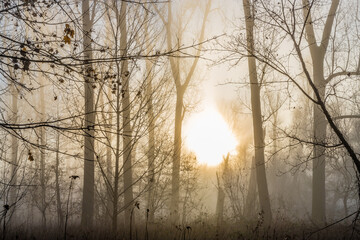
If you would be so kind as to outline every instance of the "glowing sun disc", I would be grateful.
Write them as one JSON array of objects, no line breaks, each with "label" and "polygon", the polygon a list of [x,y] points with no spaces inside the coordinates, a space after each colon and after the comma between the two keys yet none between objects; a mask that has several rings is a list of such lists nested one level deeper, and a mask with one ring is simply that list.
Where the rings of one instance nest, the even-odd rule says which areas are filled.
[{"label": "glowing sun disc", "polygon": [[222,162],[222,156],[232,152],[235,150],[237,143],[236,139],[233,135],[229,127],[225,121],[219,113],[213,109],[208,109],[204,111],[191,117],[187,123],[185,127],[185,142],[187,147],[196,154],[198,162],[201,164],[206,164],[212,166],[216,166]]}]

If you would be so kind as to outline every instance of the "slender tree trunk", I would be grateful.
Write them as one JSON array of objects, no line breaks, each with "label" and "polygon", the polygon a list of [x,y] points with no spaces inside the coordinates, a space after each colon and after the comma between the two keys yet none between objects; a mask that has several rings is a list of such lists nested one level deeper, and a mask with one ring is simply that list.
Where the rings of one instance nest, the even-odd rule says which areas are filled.
[{"label": "slender tree trunk", "polygon": [[255,158],[252,158],[251,165],[250,176],[247,194],[246,199],[245,210],[244,215],[245,215],[247,219],[251,219],[255,216],[255,212],[256,192],[257,188],[256,183],[256,169]]},{"label": "slender tree trunk", "polygon": [[223,182],[224,182],[226,177],[228,174],[228,165],[230,153],[229,155],[229,152],[227,156],[223,158],[223,168],[221,172],[222,172],[220,178],[217,172],[217,178],[218,189],[217,204],[216,208],[217,224],[217,230],[220,230],[220,228],[222,225],[223,221],[224,209],[225,199],[224,184],[220,183]]},{"label": "slender tree trunk", "polygon": [[[11,135],[11,170],[10,183],[9,181],[10,187],[10,198],[7,204],[11,207],[10,212],[10,216],[9,220],[15,218],[15,222],[16,220],[16,211],[15,213],[18,195],[17,178],[17,172],[19,167],[18,164],[18,155],[19,143],[18,139],[15,135]],[[12,119],[12,123],[16,124],[18,121],[18,103],[19,93],[14,84],[11,84],[11,95],[12,99],[11,108],[13,115]],[[23,72],[21,75],[21,82],[23,82],[24,74]],[[11,76],[14,77],[13,74],[14,75],[12,71],[10,71]]]},{"label": "slender tree trunk", "polygon": [[225,194],[223,188],[221,184],[220,178],[217,172],[217,181],[218,189],[217,202],[216,209],[217,225],[216,223],[217,230],[219,230],[222,224],[223,220],[223,212],[224,208]]},{"label": "slender tree trunk", "polygon": [[[42,226],[44,230],[46,227],[46,211],[47,207],[46,198],[46,190],[45,169],[46,166],[45,161],[45,149],[43,148],[41,149],[40,150],[40,176],[41,196],[41,201],[42,221]],[[45,122],[45,106],[44,87],[44,82],[42,79],[42,85],[40,89],[40,122]],[[40,131],[40,145],[44,148],[46,144],[45,133],[45,128],[41,126]]]},{"label": "slender tree trunk", "polygon": [[87,62],[92,59],[91,32],[92,23],[90,20],[90,15],[89,0],[82,0],[83,34],[83,49],[85,73],[84,79],[85,97],[85,122],[84,151],[84,169],[83,190],[82,209],[81,224],[84,229],[89,229],[93,226],[94,208],[94,160],[95,162],[94,153],[94,126],[95,122],[94,105],[94,98],[93,81],[92,77],[93,73],[92,65]]},{"label": "slender tree trunk", "polygon": [[[17,197],[18,192],[16,187],[17,183],[18,158],[18,139],[15,135],[11,135],[11,163],[10,189],[10,200],[8,205],[12,205],[11,214],[10,216],[14,216],[16,207]],[[12,119],[12,123],[15,124],[18,122],[18,91],[14,85],[14,84],[11,85],[12,103],[12,111],[13,115]]]},{"label": "slender tree trunk", "polygon": [[[108,104],[109,108],[108,114],[106,116],[108,120],[106,122],[106,128],[105,126],[106,136],[108,146],[106,146],[106,181],[107,179],[106,187],[107,205],[108,213],[112,214],[114,212],[113,209],[112,199],[113,200],[110,184],[113,182],[112,176],[113,172],[112,161],[112,150],[111,146],[112,140],[112,135],[111,131],[112,125],[112,116],[110,104]],[[110,87],[109,89],[108,95],[109,97],[107,98],[111,99],[112,93],[112,91]]]},{"label": "slender tree trunk", "polygon": [[[133,195],[132,162],[132,152],[133,144],[132,140],[131,117],[131,107],[130,100],[129,83],[130,73],[128,67],[128,61],[124,60],[121,64],[122,89],[121,93],[122,97],[122,110],[123,146],[123,160],[124,172],[123,176],[124,180],[124,194],[125,216],[125,227],[126,231],[130,230],[130,226],[135,224],[131,218],[131,213],[133,206]],[[121,3],[120,18],[121,16],[120,27],[120,34],[121,32],[120,42],[121,56],[126,58],[128,49],[127,40],[127,3],[123,1]],[[132,234],[131,232],[128,234]]]},{"label": "slender tree trunk", "polygon": [[62,209],[61,197],[60,182],[60,168],[59,170],[60,160],[59,154],[60,146],[60,133],[57,133],[56,140],[56,156],[55,171],[55,175],[56,195],[57,212],[58,220],[58,228],[62,230],[64,226],[64,217]]},{"label": "slender tree trunk", "polygon": [[[184,94],[191,80],[199,59],[200,58],[196,57],[193,62],[187,74],[186,75],[185,80],[182,84],[180,73],[180,59],[169,58],[172,73],[174,81],[176,88],[177,99],[176,100],[175,119],[174,146],[172,161],[172,193],[170,207],[170,219],[173,224],[177,224],[179,221],[179,208],[180,186],[180,160],[181,156],[182,134],[182,121],[184,116],[183,105],[183,100]],[[171,1],[168,4],[168,21],[164,22],[166,26],[167,38],[167,45],[169,50],[173,50],[172,41],[172,20]],[[211,7],[211,0],[209,0],[206,5],[199,40],[200,44],[203,41],[207,17],[208,17]],[[202,46],[200,45],[196,52],[195,56],[199,56]],[[178,33],[181,37],[182,32]]]},{"label": "slender tree trunk", "polygon": [[264,224],[268,226],[271,222],[271,209],[266,176],[265,167],[264,144],[264,139],[262,119],[261,111],[260,92],[260,86],[258,82],[257,76],[256,63],[255,58],[251,56],[254,51],[254,40],[253,35],[254,17],[251,13],[251,6],[249,0],[243,0],[243,3],[246,25],[247,47],[249,55],[248,60],[250,82],[251,94],[251,102],[253,122],[254,140],[255,153],[256,171],[256,175],[257,179],[258,189],[261,211],[263,215],[264,219]]},{"label": "slender tree trunk", "polygon": [[[313,125],[314,137],[314,152],[313,167],[313,171],[312,192],[313,190],[312,199],[312,218],[315,223],[320,224],[324,224],[326,220],[326,212],[325,179],[325,148],[317,144],[325,144],[327,122],[325,116],[319,106],[315,105],[313,109],[313,113],[314,121]],[[324,100],[325,90],[325,86],[317,86],[322,97]],[[314,69],[314,73],[318,70]]]},{"label": "slender tree trunk", "polygon": [[189,180],[187,180],[186,183],[184,198],[182,205],[183,205],[182,210],[182,225],[185,226],[187,225],[187,205],[189,197]]},{"label": "slender tree trunk", "polygon": [[148,99],[147,102],[147,112],[149,125],[148,148],[147,156],[148,160],[148,184],[147,209],[149,209],[149,219],[148,219],[150,223],[154,222],[154,198],[155,176],[155,171],[154,167],[155,163],[155,133],[154,135],[155,127],[155,120],[153,108],[152,97],[153,92],[152,87],[152,83],[151,64],[147,59],[146,65],[147,73],[147,79],[148,79],[146,87],[146,95]]},{"label": "slender tree trunk", "polygon": [[[116,96],[116,144],[115,159],[115,163],[114,184],[113,198],[112,217],[112,230],[114,235],[116,234],[117,228],[118,212],[119,192],[118,194],[119,188],[119,182],[120,172],[119,168],[120,162],[120,116],[120,95],[121,97],[120,91],[120,87],[118,83],[117,85]],[[117,70],[119,76],[120,71],[119,64],[117,64]],[[119,83],[120,81],[120,76],[117,77],[117,82]],[[117,53],[117,45],[115,49]]]},{"label": "slender tree trunk", "polygon": [[[279,104],[279,93],[278,95],[277,93],[276,98],[275,106],[270,106],[273,116],[272,136],[271,137],[273,142],[272,146],[271,167],[269,168],[269,172],[271,175],[270,182],[274,183],[273,184],[272,191],[271,190],[269,191],[277,197],[275,197],[276,201],[278,204],[277,208],[281,208],[282,207],[284,191],[283,192],[284,186],[284,177],[278,176],[277,171],[279,169],[281,169],[282,165],[277,156],[278,156],[277,151],[278,153],[278,139],[277,141],[278,136],[277,132],[278,124],[278,114],[279,112],[277,108],[278,108]],[[270,98],[269,101],[271,102]]]},{"label": "slender tree trunk", "polygon": [[[327,119],[324,113],[324,110],[321,105],[314,104],[313,115],[314,140],[313,179],[312,204],[312,216],[313,222],[320,225],[325,225],[326,217],[325,207],[326,203],[325,190],[325,148],[318,144],[325,145],[326,137],[326,133]],[[303,0],[303,13],[305,20],[305,28],[307,36],[306,40],[308,41],[313,67],[313,82],[309,81],[318,91],[318,96],[314,96],[324,103],[326,83],[324,76],[324,65],[325,55],[328,45],[335,15],[339,4],[339,0],[333,0],[325,24],[320,45],[318,45],[316,39],[312,22],[311,9],[312,4],[310,4],[308,0]],[[299,49],[296,50],[301,54]]]},{"label": "slender tree trunk", "polygon": [[[174,146],[172,160],[172,169],[171,190],[170,215],[170,219],[171,223],[176,225],[179,220],[179,212],[180,182],[180,165],[182,134],[182,122],[183,94],[182,92],[183,88],[181,84],[179,64],[179,59],[176,61],[171,58],[169,59],[176,89],[177,99],[176,97],[175,118],[174,141]],[[167,46],[169,50],[172,49],[172,34],[171,29],[173,20],[171,2],[168,2],[168,20],[166,24],[167,38]]]},{"label": "slender tree trunk", "polygon": [[[106,149],[106,174],[109,181],[111,180],[112,170],[112,151],[110,146],[107,146]],[[112,139],[111,133],[108,131],[112,131],[111,130],[110,128],[107,128],[107,131],[106,136],[108,140],[109,143],[111,143]],[[110,116],[108,121],[107,123],[110,127],[112,124],[112,117]],[[110,113],[108,114],[111,115]]]},{"label": "slender tree trunk", "polygon": [[182,126],[183,104],[183,91],[177,89],[177,95],[175,115],[175,127],[174,142],[174,146],[172,170],[172,186],[171,209],[171,222],[175,224],[179,221],[179,211],[180,183],[180,160],[181,156],[182,134]]},{"label": "slender tree trunk", "polygon": [[[148,150],[147,154],[148,162],[148,191],[147,200],[148,218],[149,224],[154,222],[154,198],[155,176],[155,134],[154,135],[155,127],[155,119],[153,107],[153,93],[152,84],[153,76],[151,71],[152,65],[150,60],[146,60],[146,88],[147,106],[148,128]],[[147,53],[149,53],[151,49],[148,34],[149,34],[148,23],[148,13],[145,20],[145,40],[147,44]]]},{"label": "slender tree trunk", "polygon": [[[120,124],[121,110],[121,102],[122,92],[120,88],[122,84],[121,79],[122,81],[120,62],[116,61],[116,66],[117,79],[116,86],[116,140],[115,161],[114,184],[113,198],[112,226],[112,231],[115,237],[116,236],[118,225],[118,218],[119,210],[118,212],[119,196],[119,192],[120,170],[120,144],[121,128]],[[118,6],[116,1],[113,1],[114,7],[116,10],[116,17],[117,23],[121,23],[121,21],[124,21],[125,17],[119,14]],[[119,57],[118,53],[119,51],[119,44],[117,40],[118,38],[118,31],[116,30],[115,36],[115,51],[116,57]],[[118,30],[118,25],[117,28]]]},{"label": "slender tree trunk", "polygon": [[[154,214],[155,208],[154,203],[154,199],[155,177],[155,142],[154,129],[155,131],[154,115],[152,105],[152,98],[150,97],[148,105],[148,112],[149,126],[148,153],[148,184],[147,209],[149,209],[149,222],[154,222]],[[152,95],[151,88],[151,82],[149,82],[150,86],[147,87],[147,90],[148,94]]]},{"label": "slender tree trunk", "polygon": [[[114,227],[112,224],[114,209],[113,210],[114,191],[112,183],[114,182],[113,175],[112,155],[113,153],[112,143],[113,135],[111,130],[113,127],[113,116],[112,112],[113,108],[112,103],[113,95],[118,96],[119,92],[118,91],[119,87],[115,84],[108,88],[107,98],[108,102],[104,105],[102,113],[105,124],[105,134],[107,143],[106,150],[106,168],[105,172],[106,190],[106,194],[107,198],[106,202],[108,214],[110,216],[109,220],[112,228]],[[112,37],[110,29],[112,29],[111,16],[109,10],[110,6],[114,2],[109,0],[108,3],[109,3],[106,7],[106,15],[107,15],[105,23],[106,29],[108,30],[105,42],[109,49],[113,44],[115,47],[115,56],[117,56],[117,40],[113,43],[111,40]],[[119,135],[119,130],[116,124],[116,134]],[[112,68],[112,63],[107,70],[110,72]],[[119,63],[115,62],[117,70],[119,68]],[[117,75],[116,82],[120,82],[119,76]],[[116,104],[117,104],[119,99],[116,97]],[[118,106],[116,105],[116,117],[117,115],[117,108]],[[112,229],[114,233],[115,229]],[[115,148],[115,153],[117,150]],[[107,109],[104,107],[107,106]]]}]

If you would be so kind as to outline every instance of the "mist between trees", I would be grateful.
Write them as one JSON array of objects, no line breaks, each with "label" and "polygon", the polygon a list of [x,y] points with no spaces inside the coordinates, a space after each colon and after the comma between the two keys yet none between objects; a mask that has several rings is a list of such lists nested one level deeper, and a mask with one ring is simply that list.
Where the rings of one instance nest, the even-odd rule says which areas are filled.
[{"label": "mist between trees", "polygon": [[[360,3],[355,0],[279,0],[275,1],[255,0],[144,1],[106,0],[4,0],[0,2],[0,165],[1,239],[342,239],[359,238],[360,154]],[[201,95],[211,83],[220,89],[215,99],[218,112],[226,122],[237,141],[236,150],[223,154],[222,163],[217,166],[199,165],[196,152],[186,145],[184,126],[194,113],[209,108],[206,103],[201,106]],[[210,138],[221,139],[210,129],[214,134]],[[202,119],[211,123],[212,118]]]}]

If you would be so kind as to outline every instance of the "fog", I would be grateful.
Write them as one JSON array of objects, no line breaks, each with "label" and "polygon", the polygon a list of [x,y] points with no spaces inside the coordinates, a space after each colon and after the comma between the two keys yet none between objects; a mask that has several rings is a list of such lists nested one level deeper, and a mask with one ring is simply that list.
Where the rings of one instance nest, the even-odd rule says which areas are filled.
[{"label": "fog", "polygon": [[293,239],[359,239],[360,107],[360,6],[358,1],[320,0],[289,1],[233,0],[164,1],[82,0],[5,0],[0,3],[0,169],[1,239]]}]

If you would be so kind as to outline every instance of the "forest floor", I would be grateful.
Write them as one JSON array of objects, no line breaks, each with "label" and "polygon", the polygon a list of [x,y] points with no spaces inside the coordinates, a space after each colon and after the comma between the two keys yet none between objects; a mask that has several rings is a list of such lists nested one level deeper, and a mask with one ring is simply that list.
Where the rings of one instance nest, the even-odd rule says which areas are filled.
[{"label": "forest floor", "polygon": [[100,240],[104,239],[127,240],[221,240],[266,239],[276,240],[305,239],[360,239],[360,230],[359,226],[352,223],[340,223],[327,227],[316,227],[300,223],[287,223],[275,226],[265,227],[259,222],[238,224],[230,224],[224,223],[220,229],[216,228],[215,224],[210,224],[203,222],[199,222],[184,226],[174,226],[170,227],[163,224],[148,226],[145,225],[141,226],[137,225],[133,230],[132,236],[127,232],[120,230],[114,236],[109,228],[105,228],[105,224],[95,227],[88,231],[84,231],[77,227],[69,227],[65,236],[64,231],[54,228],[48,227],[45,229],[38,228],[26,229],[19,228],[6,229],[5,235],[3,230],[1,234],[2,239],[22,239],[37,240],[60,239],[70,240],[71,239],[81,239]]}]

